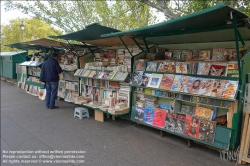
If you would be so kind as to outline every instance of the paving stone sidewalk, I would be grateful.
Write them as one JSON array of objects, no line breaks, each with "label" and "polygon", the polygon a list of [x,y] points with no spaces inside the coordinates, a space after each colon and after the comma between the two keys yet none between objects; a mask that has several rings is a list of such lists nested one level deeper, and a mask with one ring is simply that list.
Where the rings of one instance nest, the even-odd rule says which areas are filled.
[{"label": "paving stone sidewalk", "polygon": [[[237,162],[221,161],[219,152],[196,144],[191,148],[187,148],[187,140],[170,134],[166,134],[161,138],[159,131],[151,128],[140,125],[136,127],[126,120],[117,118],[114,120],[106,118],[104,123],[95,121],[93,115],[93,111],[90,111],[91,118],[81,120],[73,117],[74,109],[76,105],[62,101],[55,101],[61,108],[52,110],[45,108],[45,101],[40,100],[36,97],[28,94],[23,90],[18,88],[14,85],[6,82],[1,82],[1,152],[6,151],[28,151],[35,151],[39,150],[46,151],[68,151],[79,150],[86,151],[85,158],[85,163],[81,164],[76,164],[72,163],[66,164],[12,164],[15,165],[26,165],[31,166],[36,165],[41,166],[71,165],[96,166],[183,166],[233,166]],[[1,163],[2,166],[13,165]]]}]

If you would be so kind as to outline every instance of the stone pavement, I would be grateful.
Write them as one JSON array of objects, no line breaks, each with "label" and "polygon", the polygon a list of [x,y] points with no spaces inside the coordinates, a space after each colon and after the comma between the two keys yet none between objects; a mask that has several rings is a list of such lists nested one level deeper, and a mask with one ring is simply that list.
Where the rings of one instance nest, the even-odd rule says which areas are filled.
[{"label": "stone pavement", "polygon": [[[224,165],[231,166],[235,165],[235,162],[224,161],[220,159],[220,152],[196,144],[191,148],[187,148],[187,140],[170,134],[165,134],[165,137],[160,137],[159,131],[151,128],[146,127],[141,125],[137,127],[130,125],[129,121],[117,118],[115,122],[110,119],[106,119],[103,123],[95,121],[93,115],[93,111],[90,111],[91,118],[81,120],[73,117],[74,109],[76,105],[62,101],[55,101],[61,108],[53,110],[46,109],[45,102],[40,100],[36,97],[28,94],[23,90],[18,88],[14,85],[5,82],[1,82],[1,152],[6,151],[28,150],[32,151],[41,150],[46,151],[48,150],[53,151],[58,150],[62,151],[79,150],[86,151],[84,164],[12,164],[15,165],[43,165],[47,166],[64,165],[103,166],[195,166],[220,166]],[[11,164],[2,164],[2,166]]]}]

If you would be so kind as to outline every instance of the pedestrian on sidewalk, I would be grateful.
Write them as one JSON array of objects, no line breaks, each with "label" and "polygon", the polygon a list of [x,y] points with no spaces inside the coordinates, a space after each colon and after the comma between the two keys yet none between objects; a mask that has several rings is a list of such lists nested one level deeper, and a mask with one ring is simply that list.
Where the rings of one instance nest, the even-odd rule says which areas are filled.
[{"label": "pedestrian on sidewalk", "polygon": [[51,55],[53,56],[46,61],[45,61],[42,67],[40,77],[40,81],[45,83],[46,91],[46,107],[49,109],[54,109],[59,108],[59,106],[55,106],[55,100],[57,96],[58,86],[59,79],[59,75],[62,71],[62,69],[59,64],[58,62],[59,54],[55,52]]}]

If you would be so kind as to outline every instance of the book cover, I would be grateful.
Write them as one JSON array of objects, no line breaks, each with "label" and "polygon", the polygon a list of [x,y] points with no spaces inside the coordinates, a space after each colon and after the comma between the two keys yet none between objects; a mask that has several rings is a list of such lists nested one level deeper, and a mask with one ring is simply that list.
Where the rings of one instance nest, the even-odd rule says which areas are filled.
[{"label": "book cover", "polygon": [[187,83],[187,88],[183,90],[187,93],[198,94],[202,78],[190,77],[189,76],[188,85]]},{"label": "book cover", "polygon": [[192,60],[198,60],[199,58],[199,50],[192,50]]},{"label": "book cover", "polygon": [[182,78],[182,80],[180,84],[180,90],[178,91],[183,92],[185,92],[185,89],[187,89],[189,85],[188,83],[189,79],[189,76],[187,76],[183,75]]},{"label": "book cover", "polygon": [[237,61],[237,53],[236,49],[226,49],[224,53],[224,55],[228,61]]},{"label": "book cover", "polygon": [[201,80],[199,89],[198,94],[208,96],[210,96],[213,88],[214,83],[214,79],[201,78],[203,79]]},{"label": "book cover", "polygon": [[138,59],[136,62],[136,69],[134,70],[144,71],[146,67],[146,64],[148,60],[146,59]]},{"label": "book cover", "polygon": [[213,50],[209,49],[202,49],[204,50],[200,50],[199,53],[199,60],[210,60],[211,58],[211,51]]},{"label": "book cover", "polygon": [[144,109],[143,104],[138,104],[137,102],[135,112],[135,120],[142,121],[143,121],[144,117]]},{"label": "book cover", "polygon": [[127,72],[124,72],[119,79],[119,81],[123,81],[127,78],[128,74]]},{"label": "book cover", "polygon": [[192,115],[192,120],[189,126],[188,135],[189,136],[193,138],[197,138],[198,140],[199,136],[200,121],[200,118],[193,116]]},{"label": "book cover", "polygon": [[212,51],[212,60],[217,61],[226,61],[226,59],[227,61],[226,56],[224,56],[225,48],[214,48]]},{"label": "book cover", "polygon": [[95,77],[96,75],[96,71],[91,71],[91,72],[88,77]]},{"label": "book cover", "polygon": [[186,116],[185,114],[177,114],[176,122],[175,127],[175,132],[180,134],[184,134],[184,130],[185,126],[184,128]]},{"label": "book cover", "polygon": [[172,131],[173,133],[175,130],[176,118],[176,114],[167,113],[166,117],[165,126],[164,127],[168,130]]},{"label": "book cover", "polygon": [[197,75],[208,75],[209,73],[210,68],[211,64],[207,62],[199,62],[198,64]]},{"label": "book cover", "polygon": [[172,86],[172,84],[174,80],[174,74],[164,74],[162,78],[161,84],[160,85],[160,89],[166,90],[170,90]]},{"label": "book cover", "polygon": [[221,96],[222,98],[233,99],[235,98],[238,87],[238,81],[233,81],[227,80],[225,85],[222,91],[222,96]]},{"label": "book cover", "polygon": [[106,78],[109,79],[113,79],[117,71],[113,71],[111,72],[110,72],[108,77]]},{"label": "book cover", "polygon": [[166,62],[165,68],[166,72],[171,73],[175,73],[175,69],[176,71],[175,67],[176,68],[175,62]]},{"label": "book cover", "polygon": [[180,89],[182,79],[182,75],[175,75],[174,80],[172,84],[171,90],[174,91],[179,91]]},{"label": "book cover", "polygon": [[206,142],[211,143],[213,144],[214,142],[215,132],[216,126],[216,122],[214,121],[212,121],[204,119],[200,119],[200,124],[199,135],[199,139]]},{"label": "book cover", "polygon": [[187,66],[186,62],[176,62],[176,73],[188,74],[187,73]]},{"label": "book cover", "polygon": [[150,78],[151,74],[145,73],[143,73],[141,81],[139,84],[141,86],[147,86]]},{"label": "book cover", "polygon": [[209,75],[214,76],[224,76],[226,75],[226,71],[227,65],[226,63],[212,63],[210,67],[209,74]]},{"label": "book cover", "polygon": [[159,63],[151,61],[149,62],[147,62],[147,66],[146,71],[157,71],[157,66],[158,68],[157,64]]},{"label": "book cover", "polygon": [[194,109],[193,106],[191,106],[183,104],[181,107],[181,111],[179,111],[183,114],[187,114],[192,115],[194,113]]},{"label": "book cover", "polygon": [[149,82],[147,86],[148,87],[155,88],[159,88],[163,75],[164,74],[151,74],[151,76],[149,80]]},{"label": "book cover", "polygon": [[155,108],[154,113],[153,125],[160,128],[164,128],[166,117],[166,113],[168,113],[164,110],[160,108]]},{"label": "book cover", "polygon": [[226,72],[228,77],[239,77],[238,64],[237,62],[230,62],[232,63],[228,63],[227,66],[227,72]]},{"label": "book cover", "polygon": [[222,92],[225,85],[227,81],[225,80],[219,80],[215,79],[214,82],[211,94],[210,96],[215,97],[219,97],[219,99],[222,95]]},{"label": "book cover", "polygon": [[167,60],[172,59],[172,52],[170,51],[166,51],[164,55],[164,58]]},{"label": "book cover", "polygon": [[195,110],[194,114],[199,117],[203,118],[210,119],[211,117],[212,108],[200,106],[197,106],[195,109]]},{"label": "book cover", "polygon": [[102,78],[105,79],[107,79],[109,75],[109,72],[103,72],[102,74]]},{"label": "book cover", "polygon": [[86,77],[88,77],[91,71],[92,70],[86,70],[86,71],[83,76]]},{"label": "book cover", "polygon": [[190,74],[197,74],[198,66],[199,63],[197,62],[191,62],[190,69],[191,67],[190,72]]},{"label": "book cover", "polygon": [[142,71],[135,71],[133,74],[131,81],[131,83],[136,85],[140,85],[141,81],[142,81],[142,77],[144,72]]},{"label": "book cover", "polygon": [[[120,72],[118,70],[112,80],[118,80],[122,77],[123,73],[124,72]],[[108,72],[108,74],[107,77],[109,74]]]},{"label": "book cover", "polygon": [[154,107],[150,105],[146,105],[144,109],[144,120],[143,121],[148,124],[152,125],[153,124],[154,112]]}]

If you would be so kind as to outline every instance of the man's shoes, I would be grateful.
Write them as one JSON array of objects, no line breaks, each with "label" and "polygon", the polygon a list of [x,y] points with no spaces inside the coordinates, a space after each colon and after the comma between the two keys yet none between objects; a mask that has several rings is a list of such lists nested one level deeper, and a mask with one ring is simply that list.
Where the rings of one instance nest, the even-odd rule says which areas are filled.
[{"label": "man's shoes", "polygon": [[54,106],[49,109],[56,109],[60,107],[58,106]]}]

